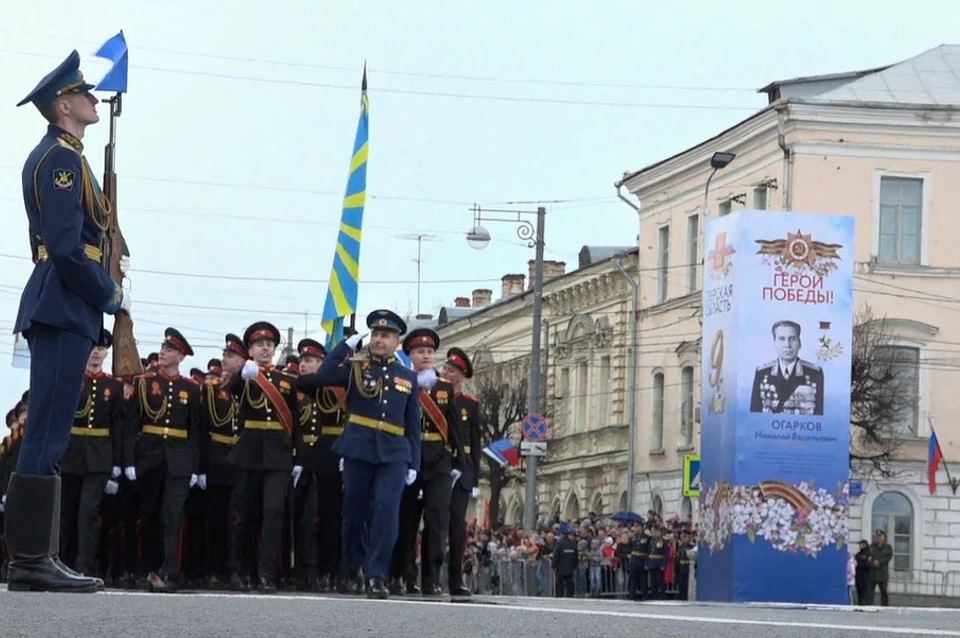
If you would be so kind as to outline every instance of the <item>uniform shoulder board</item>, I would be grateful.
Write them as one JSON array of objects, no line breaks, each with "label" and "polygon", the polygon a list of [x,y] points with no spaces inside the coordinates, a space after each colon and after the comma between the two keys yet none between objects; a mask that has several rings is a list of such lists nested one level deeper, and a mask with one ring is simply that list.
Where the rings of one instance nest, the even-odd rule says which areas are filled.
[{"label": "uniform shoulder board", "polygon": [[79,154],[76,148],[71,145],[65,140],[59,137],[58,136],[57,141],[59,146],[65,149],[68,149],[74,153]]},{"label": "uniform shoulder board", "polygon": [[799,362],[804,368],[808,368],[815,371],[820,371],[821,367],[816,363],[800,359]]},{"label": "uniform shoulder board", "polygon": [[462,397],[474,402],[478,402],[477,398],[473,395],[466,393],[462,393],[461,395]]},{"label": "uniform shoulder board", "polygon": [[193,386],[199,388],[200,384],[191,377],[187,376],[181,376],[181,380],[182,379],[188,382]]},{"label": "uniform shoulder board", "polygon": [[772,368],[777,365],[777,361],[775,360],[770,362],[769,362],[757,367],[757,372],[761,371],[765,369]]}]

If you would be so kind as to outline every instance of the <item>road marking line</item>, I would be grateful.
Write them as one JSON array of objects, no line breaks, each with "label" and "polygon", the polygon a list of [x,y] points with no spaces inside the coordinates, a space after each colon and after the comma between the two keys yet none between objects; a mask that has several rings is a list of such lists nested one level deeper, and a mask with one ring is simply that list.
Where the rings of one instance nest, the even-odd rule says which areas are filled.
[{"label": "road marking line", "polygon": [[743,619],[702,616],[685,616],[673,614],[661,614],[642,612],[629,612],[606,610],[562,608],[558,607],[468,602],[451,602],[444,600],[406,600],[402,599],[374,600],[356,597],[332,597],[328,596],[279,594],[271,595],[203,592],[179,594],[163,594],[129,591],[107,591],[102,594],[117,596],[182,596],[192,598],[204,597],[209,598],[305,601],[327,601],[357,603],[376,603],[422,605],[445,605],[455,607],[506,611],[510,612],[523,611],[546,613],[655,620],[720,625],[734,625],[834,630],[883,634],[926,636],[960,637],[960,631],[912,627],[882,627],[832,623]]}]

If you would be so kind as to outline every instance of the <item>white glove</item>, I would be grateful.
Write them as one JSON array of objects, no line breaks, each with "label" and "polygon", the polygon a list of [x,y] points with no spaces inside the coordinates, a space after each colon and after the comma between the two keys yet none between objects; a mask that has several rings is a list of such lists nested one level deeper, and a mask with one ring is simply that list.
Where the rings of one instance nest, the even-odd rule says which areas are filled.
[{"label": "white glove", "polygon": [[471,489],[471,499],[476,499],[479,497],[480,491],[478,487],[475,487]]},{"label": "white glove", "polygon": [[244,364],[241,371],[241,378],[244,380],[250,380],[256,378],[259,372],[259,368],[256,363],[250,360],[246,360]]},{"label": "white glove", "polygon": [[451,487],[455,486],[457,482],[462,476],[462,472],[456,468],[451,471],[452,482]]},{"label": "white glove", "polygon": [[365,337],[370,333],[366,333],[360,334],[358,333],[348,338],[346,341],[347,346],[352,349],[356,349],[358,343]]},{"label": "white glove", "polygon": [[193,488],[197,483],[199,479],[199,477],[195,474],[191,474],[189,485],[189,488]]},{"label": "white glove", "polygon": [[405,483],[407,486],[411,485],[415,482],[417,475],[417,471],[412,469],[408,469],[406,476]]},{"label": "white glove", "polygon": [[339,472],[341,472],[342,473],[344,469],[344,459],[342,458],[340,459],[339,460]]},{"label": "white glove", "polygon": [[112,466],[111,478],[114,479],[118,478],[121,474],[122,472],[120,467],[116,466],[114,466],[113,468]]},{"label": "white glove", "polygon": [[129,290],[125,290],[122,294],[122,299],[120,307],[121,310],[125,311],[128,315],[131,314],[131,299],[130,295]]},{"label": "white glove", "polygon": [[422,500],[424,495],[423,492],[423,490],[421,489],[418,494],[418,500]]},{"label": "white glove", "polygon": [[206,490],[207,486],[207,477],[204,473],[198,476],[197,484],[201,490]]},{"label": "white glove", "polygon": [[5,494],[1,496],[0,497],[0,513],[4,512],[5,508],[6,495]]},{"label": "white glove", "polygon": [[121,256],[119,263],[119,267],[121,274],[125,275],[129,271],[130,265],[130,260],[129,256]]},{"label": "white glove", "polygon": [[126,478],[130,481],[136,481],[137,479],[136,472],[134,467],[126,467],[124,471]]},{"label": "white glove", "polygon": [[422,388],[429,390],[436,384],[438,378],[436,370],[432,368],[423,371],[418,374],[418,385]]},{"label": "white glove", "polygon": [[107,481],[103,492],[109,495],[113,495],[117,494],[119,487],[119,483],[111,479]]},{"label": "white glove", "polygon": [[295,465],[292,469],[293,485],[295,489],[302,473],[303,467],[299,465]]}]

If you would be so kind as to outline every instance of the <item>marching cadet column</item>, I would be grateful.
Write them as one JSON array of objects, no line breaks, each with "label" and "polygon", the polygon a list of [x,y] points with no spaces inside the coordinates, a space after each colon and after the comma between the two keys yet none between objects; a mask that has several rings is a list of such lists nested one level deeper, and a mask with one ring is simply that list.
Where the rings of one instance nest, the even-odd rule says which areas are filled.
[{"label": "marching cadet column", "polygon": [[173,591],[177,589],[180,572],[179,553],[185,506],[191,488],[197,484],[199,467],[199,445],[202,432],[199,385],[191,379],[180,375],[179,367],[185,357],[193,355],[193,349],[182,334],[174,328],[166,328],[159,355],[158,370],[135,377],[124,452],[127,479],[137,482],[144,548],[143,567],[148,573],[147,582],[150,591]]},{"label": "marching cadet column", "polygon": [[459,440],[464,441],[463,454],[458,454],[455,460],[455,468],[462,474],[454,485],[451,497],[450,514],[449,578],[448,585],[451,596],[469,596],[471,591],[463,585],[463,560],[467,539],[467,512],[470,500],[478,499],[481,450],[479,404],[475,397],[462,392],[462,381],[473,377],[472,362],[462,349],[453,347],[448,350],[442,371],[444,377],[450,381],[456,393],[456,404],[459,416],[451,425],[459,430]]},{"label": "marching cadet column", "polygon": [[113,378],[102,370],[102,364],[112,341],[112,334],[103,328],[99,341],[90,352],[81,395],[81,405],[75,416],[68,447],[60,463],[62,480],[61,525],[64,562],[82,574],[94,575],[98,572],[96,554],[100,531],[100,508],[104,492],[115,495],[120,485],[115,481],[121,474],[125,420],[122,381]]},{"label": "marching cadet column", "polygon": [[291,475],[296,480],[303,468],[294,462],[294,457],[302,453],[302,439],[295,415],[299,415],[299,405],[295,388],[296,378],[271,364],[280,339],[279,329],[267,322],[257,322],[248,327],[244,334],[243,343],[253,359],[244,363],[239,376],[231,381],[230,390],[237,399],[242,431],[229,457],[230,462],[237,467],[236,482],[232,491],[230,509],[234,516],[229,542],[228,558],[233,587],[240,586],[238,559],[244,533],[249,520],[256,520],[257,508],[251,497],[262,492],[262,523],[260,539],[258,573],[260,591],[275,594],[285,504]]},{"label": "marching cadet column", "polygon": [[394,354],[407,325],[391,310],[377,310],[368,315],[366,325],[371,331],[368,357],[351,360],[351,354],[364,335],[355,334],[337,345],[321,365],[311,382],[317,386],[333,386],[345,388],[348,417],[343,435],[334,444],[333,451],[343,457],[344,504],[343,511],[343,548],[347,565],[351,572],[351,591],[359,593],[363,586],[358,573],[362,567],[366,580],[367,594],[369,598],[386,598],[389,594],[386,585],[392,551],[397,538],[399,503],[404,486],[414,483],[420,463],[420,410],[416,375],[397,360]]}]

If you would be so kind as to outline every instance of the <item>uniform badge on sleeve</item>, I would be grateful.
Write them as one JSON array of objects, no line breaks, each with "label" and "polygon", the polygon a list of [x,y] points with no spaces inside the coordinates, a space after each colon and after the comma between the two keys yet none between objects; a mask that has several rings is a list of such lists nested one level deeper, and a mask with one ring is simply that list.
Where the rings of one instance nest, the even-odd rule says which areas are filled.
[{"label": "uniform badge on sleeve", "polygon": [[57,190],[62,190],[71,191],[74,185],[74,172],[66,169],[56,169],[54,172],[54,188]]}]

